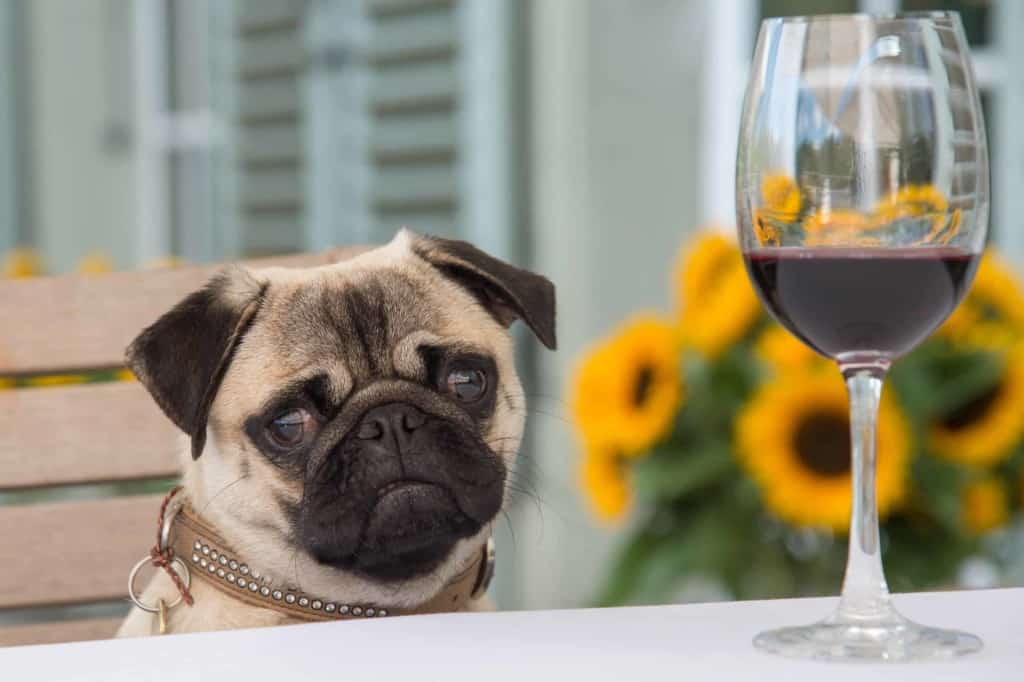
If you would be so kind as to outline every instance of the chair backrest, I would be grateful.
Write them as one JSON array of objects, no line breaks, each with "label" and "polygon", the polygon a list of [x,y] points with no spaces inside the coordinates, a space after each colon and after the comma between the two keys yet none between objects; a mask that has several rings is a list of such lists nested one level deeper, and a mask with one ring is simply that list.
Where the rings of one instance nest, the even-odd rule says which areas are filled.
[{"label": "chair backrest", "polygon": [[[111,637],[127,608],[127,571],[151,548],[155,535],[155,517],[161,496],[174,483],[180,435],[136,381],[113,381],[0,390],[0,646]],[[140,330],[207,279],[219,265],[97,275],[0,281],[0,378],[19,378],[73,374],[122,369],[124,349]],[[337,262],[366,250],[363,246],[322,253],[251,261],[247,265],[301,267]]]}]

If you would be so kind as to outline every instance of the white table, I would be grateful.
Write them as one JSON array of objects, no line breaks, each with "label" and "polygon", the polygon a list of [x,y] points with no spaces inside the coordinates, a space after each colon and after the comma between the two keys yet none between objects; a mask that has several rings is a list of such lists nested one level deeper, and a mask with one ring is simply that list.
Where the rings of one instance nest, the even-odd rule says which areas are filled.
[{"label": "white table", "polygon": [[932,625],[957,626],[982,636],[986,645],[984,652],[961,660],[919,664],[830,664],[780,659],[755,651],[749,642],[754,634],[765,627],[806,622],[828,613],[835,599],[789,600],[616,609],[445,615],[303,625],[269,629],[4,649],[0,649],[0,680],[95,680],[104,682],[158,680],[242,682],[317,680],[489,681],[510,679],[518,682],[623,680],[695,682],[699,680],[732,681],[840,682],[846,680],[948,681],[997,682],[1024,679],[1024,588],[973,592],[901,595],[896,602],[907,615]]}]

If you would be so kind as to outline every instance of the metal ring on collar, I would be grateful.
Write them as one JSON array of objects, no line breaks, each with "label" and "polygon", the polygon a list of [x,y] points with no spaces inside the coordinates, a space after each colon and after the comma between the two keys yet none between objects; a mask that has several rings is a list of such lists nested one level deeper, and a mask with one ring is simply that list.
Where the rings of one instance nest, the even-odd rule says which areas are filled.
[{"label": "metal ring on collar", "polygon": [[494,577],[496,560],[496,547],[493,537],[489,537],[485,545],[483,564],[480,569],[477,581],[470,595],[470,599],[476,599],[483,595],[487,590]]},{"label": "metal ring on collar", "polygon": [[[144,611],[151,613],[159,613],[159,604],[152,606],[143,603],[140,597],[136,592],[134,584],[138,573],[142,567],[152,562],[151,558],[147,556],[139,561],[133,568],[129,576],[128,583],[128,593],[131,600],[134,604]],[[175,570],[183,579],[186,589],[190,587],[190,571],[188,566],[184,561],[176,556],[171,563],[172,570]],[[169,609],[174,607],[180,603],[183,597],[179,594],[177,598],[165,607]]]},{"label": "metal ring on collar", "polygon": [[159,549],[162,553],[170,547],[170,533],[176,516],[184,504],[184,496],[179,492],[168,503],[165,512],[159,535]]}]

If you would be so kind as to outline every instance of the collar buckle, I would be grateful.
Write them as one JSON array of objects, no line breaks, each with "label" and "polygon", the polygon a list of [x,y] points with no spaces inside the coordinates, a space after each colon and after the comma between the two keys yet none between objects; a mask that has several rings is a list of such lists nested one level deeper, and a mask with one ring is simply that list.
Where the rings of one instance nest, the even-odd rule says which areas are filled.
[{"label": "collar buckle", "polygon": [[176,516],[182,508],[186,497],[180,493],[180,487],[172,491],[166,507],[160,527],[158,537],[158,551],[163,552],[171,548],[172,543],[171,538],[171,534]]}]

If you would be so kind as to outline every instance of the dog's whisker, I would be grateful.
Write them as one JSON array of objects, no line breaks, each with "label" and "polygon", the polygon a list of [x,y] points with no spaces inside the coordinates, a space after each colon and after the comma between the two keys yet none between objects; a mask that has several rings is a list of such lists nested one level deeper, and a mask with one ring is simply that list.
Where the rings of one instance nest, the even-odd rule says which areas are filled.
[{"label": "dog's whisker", "polygon": [[[510,436],[504,438],[500,438],[488,441],[486,444],[490,449],[495,450],[502,445],[510,442],[514,443],[520,440],[518,437]],[[497,454],[511,454],[509,453],[501,452]]]},{"label": "dog's whisker", "polygon": [[543,508],[547,505],[535,489],[527,489],[514,482],[508,481],[505,487],[507,497],[511,500],[520,497],[524,497],[531,501],[533,505],[543,518]]},{"label": "dog's whisker", "polygon": [[559,404],[564,407],[568,405],[567,401],[561,397],[538,393],[516,393],[508,392],[505,396],[511,400],[513,399],[520,400],[524,402],[536,400],[544,400]]},{"label": "dog's whisker", "polygon": [[539,504],[541,501],[539,495],[536,491],[513,483],[506,484],[506,491],[512,494],[526,497]]},{"label": "dog's whisker", "polygon": [[205,512],[222,493],[238,483],[248,478],[248,474],[242,474],[238,478],[222,487],[222,488],[209,499],[202,509],[197,511],[197,515],[202,518]]},{"label": "dog's whisker", "polygon": [[298,558],[299,548],[295,547],[293,551],[291,560],[290,561],[293,569],[294,579],[294,585],[298,587],[302,585],[299,574]]},{"label": "dog's whisker", "polygon": [[512,544],[512,551],[516,552],[518,548],[517,540],[513,524],[510,516],[507,510],[503,508],[501,512],[507,525]]},{"label": "dog's whisker", "polygon": [[571,426],[572,422],[563,415],[549,412],[535,408],[527,408],[527,413],[530,414],[544,416],[560,421]]},{"label": "dog's whisker", "polygon": [[545,400],[559,405],[563,407],[568,407],[568,402],[563,398],[554,396],[538,394],[524,394],[523,397],[529,400]]},{"label": "dog's whisker", "polygon": [[543,416],[560,421],[568,425],[572,424],[571,420],[562,415],[550,412],[534,407],[530,407],[523,405],[525,406],[513,406],[511,411],[521,414]]}]

